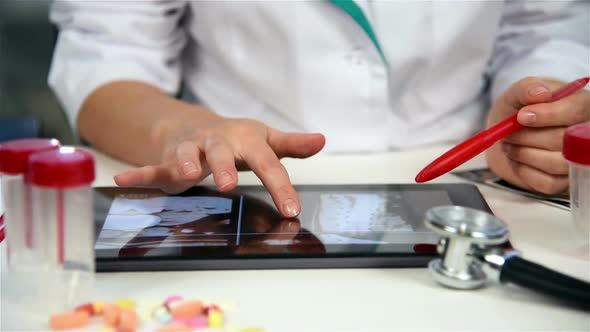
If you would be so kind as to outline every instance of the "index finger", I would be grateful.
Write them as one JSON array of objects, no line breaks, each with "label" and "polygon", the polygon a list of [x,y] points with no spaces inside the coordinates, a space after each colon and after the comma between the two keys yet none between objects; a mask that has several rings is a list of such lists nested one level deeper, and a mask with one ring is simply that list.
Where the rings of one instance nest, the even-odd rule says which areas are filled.
[{"label": "index finger", "polygon": [[254,147],[253,150],[247,151],[244,155],[244,159],[251,169],[257,175],[269,192],[274,202],[282,216],[289,218],[296,217],[300,212],[300,204],[298,196],[290,181],[289,177],[285,168],[280,162],[278,158],[271,148],[266,144],[250,144],[249,146]]},{"label": "index finger", "polygon": [[570,126],[579,123],[590,121],[590,92],[584,91],[579,91],[578,93],[560,100],[550,103],[544,103],[526,106],[519,111],[518,116],[518,122],[526,126],[535,127]]}]

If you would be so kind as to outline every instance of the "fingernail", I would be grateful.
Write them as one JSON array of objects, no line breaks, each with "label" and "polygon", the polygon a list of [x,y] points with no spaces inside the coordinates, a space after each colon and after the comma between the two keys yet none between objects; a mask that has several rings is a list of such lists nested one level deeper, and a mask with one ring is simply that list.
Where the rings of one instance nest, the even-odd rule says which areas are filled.
[{"label": "fingernail", "polygon": [[[125,185],[124,181],[129,179],[129,174],[132,174],[132,170],[129,170],[122,173],[116,175],[112,178],[114,179],[116,184],[120,186]],[[122,180],[123,182],[123,183],[121,182]]]},{"label": "fingernail", "polygon": [[115,183],[119,184],[119,183],[123,177],[124,180],[124,173],[120,173],[122,174],[118,174],[113,177],[113,178],[115,182]]},{"label": "fingernail", "polygon": [[520,112],[518,115],[518,120],[521,124],[526,125],[531,125],[535,123],[536,121],[536,114],[531,112],[526,111],[524,112]]},{"label": "fingernail", "polygon": [[549,92],[549,89],[543,86],[537,86],[529,88],[528,92],[530,96],[536,96],[543,93],[548,92]]},{"label": "fingernail", "polygon": [[182,163],[181,167],[183,175],[189,175],[189,174],[197,171],[197,167],[196,166],[193,162],[189,161],[185,161],[187,162]]},{"label": "fingernail", "polygon": [[223,188],[233,183],[233,177],[229,172],[225,171],[223,171],[218,175],[218,179],[219,187],[222,188]]},{"label": "fingernail", "polygon": [[291,199],[288,199],[284,201],[283,206],[283,210],[285,214],[286,217],[296,217],[299,213],[299,208],[295,201]]}]

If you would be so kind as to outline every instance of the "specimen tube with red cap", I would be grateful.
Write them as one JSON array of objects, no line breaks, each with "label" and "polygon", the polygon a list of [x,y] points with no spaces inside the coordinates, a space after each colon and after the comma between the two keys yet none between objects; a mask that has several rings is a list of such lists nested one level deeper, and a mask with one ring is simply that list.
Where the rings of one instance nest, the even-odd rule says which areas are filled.
[{"label": "specimen tube with red cap", "polygon": [[563,145],[563,156],[569,161],[570,167],[570,191],[571,209],[576,237],[581,243],[586,245],[590,243],[590,122],[569,127],[564,134]]},{"label": "specimen tube with red cap", "polygon": [[12,303],[35,304],[35,297],[38,291],[37,275],[43,268],[45,251],[44,244],[44,235],[32,216],[31,188],[24,182],[28,167],[28,160],[31,155],[42,151],[57,150],[59,146],[59,141],[52,139],[38,139],[21,139],[0,143],[0,179],[2,190],[3,205],[5,210],[2,218],[5,224],[6,240],[6,258],[2,263],[2,280],[3,298],[10,298]]},{"label": "specimen tube with red cap", "polygon": [[26,180],[32,188],[33,208],[33,215],[36,220],[42,221],[46,235],[46,256],[47,262],[46,285],[51,287],[46,291],[46,298],[53,299],[47,304],[47,310],[51,313],[63,311],[77,304],[90,301],[93,295],[94,281],[94,227],[93,198],[91,185],[95,177],[95,169],[94,158],[89,152],[71,147],[63,147],[57,150],[43,152],[32,155],[29,160]]}]

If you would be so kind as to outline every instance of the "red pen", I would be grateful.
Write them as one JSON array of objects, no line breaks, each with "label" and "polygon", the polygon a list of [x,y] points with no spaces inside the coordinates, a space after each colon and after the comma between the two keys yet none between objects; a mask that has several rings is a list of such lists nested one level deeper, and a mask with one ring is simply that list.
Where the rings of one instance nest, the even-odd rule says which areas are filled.
[{"label": "red pen", "polygon": [[[443,175],[469,160],[490,147],[499,140],[505,137],[515,131],[523,127],[517,120],[518,112],[490,128],[479,133],[470,138],[451,149],[425,167],[415,178],[416,183],[426,182]],[[590,81],[590,77],[586,77],[574,81],[562,88],[554,92],[552,98],[549,102],[553,102],[566,97],[581,89]]]}]

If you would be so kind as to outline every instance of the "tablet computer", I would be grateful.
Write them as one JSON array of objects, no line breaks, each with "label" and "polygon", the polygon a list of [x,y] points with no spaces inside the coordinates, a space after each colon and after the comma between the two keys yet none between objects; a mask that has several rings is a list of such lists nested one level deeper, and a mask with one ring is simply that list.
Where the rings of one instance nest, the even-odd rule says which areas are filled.
[{"label": "tablet computer", "polygon": [[328,268],[375,267],[421,267],[434,257],[438,236],[425,228],[422,217],[429,208],[441,205],[460,205],[491,212],[476,186],[469,184],[388,184],[384,185],[309,185],[295,186],[303,206],[299,218],[285,219],[279,215],[268,192],[262,186],[240,186],[230,193],[221,193],[210,187],[195,187],[179,195],[168,195],[157,190],[126,188],[95,188],[96,254],[97,271],[133,271],[219,269]]}]

